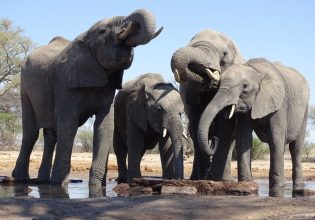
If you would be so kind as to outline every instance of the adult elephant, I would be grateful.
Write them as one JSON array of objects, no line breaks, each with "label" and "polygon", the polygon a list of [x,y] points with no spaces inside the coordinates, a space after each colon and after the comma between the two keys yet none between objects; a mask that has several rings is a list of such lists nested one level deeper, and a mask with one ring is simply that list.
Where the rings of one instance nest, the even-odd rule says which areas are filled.
[{"label": "adult elephant", "polygon": [[180,83],[180,92],[185,105],[185,110],[188,116],[190,124],[190,131],[194,145],[194,157],[193,170],[191,175],[191,179],[201,179],[208,178],[216,180],[229,180],[231,177],[230,167],[232,152],[234,145],[234,139],[233,130],[234,122],[227,120],[223,113],[218,117],[210,135],[209,140],[213,136],[218,138],[220,146],[213,157],[213,163],[209,174],[207,170],[210,165],[210,158],[201,151],[198,145],[197,136],[198,124],[202,113],[207,105],[216,93],[221,74],[231,65],[245,62],[235,44],[232,40],[220,33],[212,30],[206,29],[196,34],[187,46],[179,49],[172,55],[171,66],[176,81]]},{"label": "adult elephant", "polygon": [[232,117],[235,109],[237,122],[236,132],[238,171],[238,177],[239,181],[252,181],[251,169],[250,150],[252,144],[252,135],[253,129],[262,141],[269,144],[270,151],[269,194],[274,195],[282,194],[284,185],[284,165],[283,160],[285,145],[289,144],[293,167],[292,171],[293,185],[294,191],[301,190],[304,186],[302,172],[301,156],[302,156],[307,118],[309,94],[309,87],[307,82],[302,75],[294,69],[286,67],[279,63],[271,63],[265,59],[261,58],[257,59],[252,59],[242,65],[238,64],[232,66],[222,74],[219,89],[215,96],[206,108],[202,116],[199,124],[198,139],[201,148],[208,156],[212,154],[208,145],[208,133],[209,127],[213,120],[220,111],[228,106],[232,106],[230,117]]},{"label": "adult elephant", "polygon": [[[34,145],[38,137],[39,128],[44,128],[44,149],[43,160],[38,175],[39,180],[49,181],[53,184],[61,184],[65,182],[70,171],[70,166],[73,141],[78,128],[90,117],[95,115],[93,143],[93,158],[89,180],[90,184],[106,184],[106,167],[111,135],[108,129],[113,127],[112,117],[107,117],[117,88],[121,88],[121,84],[124,70],[129,68],[133,59],[133,48],[139,45],[147,43],[159,34],[161,30],[155,32],[155,20],[152,13],[144,9],[140,9],[125,17],[119,16],[102,20],[93,25],[89,30],[83,33],[71,42],[60,37],[56,37],[47,45],[38,48],[29,55],[22,67],[21,82],[21,91],[23,136],[21,149],[12,176],[19,180],[29,179],[29,159]],[[53,150],[57,142],[55,159],[51,173]]]},{"label": "adult elephant", "polygon": [[[136,177],[141,177],[140,166],[141,159],[147,149],[153,149],[158,143],[161,160],[163,173],[162,178],[169,179],[183,179],[183,132],[185,132],[185,125],[188,126],[187,119],[185,123],[184,107],[179,92],[174,88],[172,84],[166,83],[160,74],[153,74],[149,73],[140,76],[134,80],[127,82],[118,93],[114,102],[115,121],[114,138],[114,150],[117,158],[118,168],[118,182],[129,182]],[[128,170],[126,164],[127,152],[128,154]]]}]

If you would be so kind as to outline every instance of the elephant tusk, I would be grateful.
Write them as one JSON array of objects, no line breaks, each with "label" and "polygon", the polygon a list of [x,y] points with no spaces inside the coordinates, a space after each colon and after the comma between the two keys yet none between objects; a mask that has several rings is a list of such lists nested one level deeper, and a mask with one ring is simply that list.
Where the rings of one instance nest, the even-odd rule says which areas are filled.
[{"label": "elephant tusk", "polygon": [[219,71],[215,70],[213,73],[210,69],[206,68],[207,75],[211,78],[210,79],[217,81],[220,81],[220,76]]},{"label": "elephant tusk", "polygon": [[184,131],[183,134],[182,134],[185,139],[188,139],[188,137],[186,133]]},{"label": "elephant tusk", "polygon": [[165,127],[163,130],[163,139],[165,137],[167,133],[167,129]]},{"label": "elephant tusk", "polygon": [[176,82],[180,83],[184,83],[183,79],[182,81],[181,79],[177,69],[174,70],[174,75]]},{"label": "elephant tusk", "polygon": [[231,119],[233,115],[235,110],[235,106],[237,105],[233,104],[229,115],[229,119]]}]

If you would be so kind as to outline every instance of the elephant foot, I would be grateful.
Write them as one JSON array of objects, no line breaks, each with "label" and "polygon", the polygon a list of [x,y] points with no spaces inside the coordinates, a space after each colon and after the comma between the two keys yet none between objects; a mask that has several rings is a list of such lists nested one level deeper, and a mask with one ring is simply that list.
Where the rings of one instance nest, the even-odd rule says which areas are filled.
[{"label": "elephant foot", "polygon": [[269,188],[269,196],[272,197],[284,197],[284,187],[271,187],[273,188]]},{"label": "elephant foot", "polygon": [[28,171],[25,171],[25,169],[21,169],[17,167],[16,166],[12,172],[12,177],[14,177],[14,179],[19,181],[20,182],[24,182],[22,181],[28,182],[30,178]]},{"label": "elephant foot", "polygon": [[117,184],[123,183],[127,183],[127,178],[125,177],[118,176],[118,178],[116,180]]}]

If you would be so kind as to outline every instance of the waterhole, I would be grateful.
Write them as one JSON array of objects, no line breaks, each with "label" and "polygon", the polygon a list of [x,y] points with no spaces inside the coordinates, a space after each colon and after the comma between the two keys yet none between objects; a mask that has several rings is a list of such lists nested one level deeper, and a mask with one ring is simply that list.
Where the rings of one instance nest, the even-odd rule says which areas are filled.
[{"label": "waterhole", "polygon": [[[108,181],[106,187],[97,187],[89,186],[88,180],[73,180],[68,183],[68,186],[63,187],[59,186],[41,185],[22,184],[4,185],[0,185],[0,198],[7,197],[18,197],[22,196],[26,197],[43,198],[62,198],[77,199],[84,198],[107,197],[115,197],[119,196],[112,190],[117,184],[115,180]],[[259,185],[258,195],[262,197],[267,197],[269,194],[269,186],[268,179],[258,179],[260,180],[255,180]],[[284,193],[284,197],[292,197],[292,181],[286,181]],[[305,181],[305,188],[310,190],[315,191],[315,181]]]}]

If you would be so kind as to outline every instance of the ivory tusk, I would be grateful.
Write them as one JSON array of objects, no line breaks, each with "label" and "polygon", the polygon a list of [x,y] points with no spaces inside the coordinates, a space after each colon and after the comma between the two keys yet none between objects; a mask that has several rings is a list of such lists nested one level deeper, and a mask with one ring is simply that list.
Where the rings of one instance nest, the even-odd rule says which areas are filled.
[{"label": "ivory tusk", "polygon": [[220,81],[220,76],[219,71],[215,70],[213,73],[210,69],[206,68],[206,71],[209,77],[214,80],[216,81]]},{"label": "ivory tusk", "polygon": [[180,83],[184,83],[183,79],[182,81],[181,79],[177,69],[174,70],[174,75],[176,82]]},{"label": "ivory tusk", "polygon": [[235,104],[233,104],[229,115],[229,119],[231,119],[234,113],[235,109]]},{"label": "ivory tusk", "polygon": [[184,131],[183,134],[182,134],[185,139],[188,139],[188,137]]},{"label": "ivory tusk", "polygon": [[163,130],[163,139],[165,137],[167,133],[167,129],[165,127]]}]

